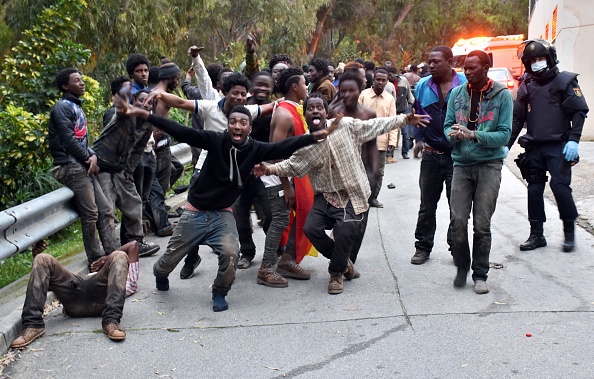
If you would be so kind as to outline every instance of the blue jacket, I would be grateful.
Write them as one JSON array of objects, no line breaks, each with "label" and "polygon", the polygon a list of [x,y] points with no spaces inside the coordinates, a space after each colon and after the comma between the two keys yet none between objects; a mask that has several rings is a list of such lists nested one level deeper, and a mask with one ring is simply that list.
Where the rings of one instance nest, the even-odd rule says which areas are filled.
[{"label": "blue jacket", "polygon": [[444,137],[443,128],[447,111],[446,105],[450,96],[452,89],[467,82],[465,76],[460,73],[456,73],[452,82],[452,86],[446,97],[443,107],[439,107],[438,85],[432,81],[432,76],[423,77],[417,84],[415,88],[415,102],[414,109],[417,114],[427,114],[432,118],[426,128],[415,128],[415,138],[422,138],[424,142],[432,148],[448,154],[452,151],[453,145]]}]

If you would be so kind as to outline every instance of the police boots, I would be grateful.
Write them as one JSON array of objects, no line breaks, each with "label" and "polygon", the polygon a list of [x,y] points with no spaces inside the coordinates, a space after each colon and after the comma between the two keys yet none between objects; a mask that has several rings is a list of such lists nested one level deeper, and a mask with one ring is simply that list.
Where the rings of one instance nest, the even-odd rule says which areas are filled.
[{"label": "police boots", "polygon": [[567,221],[563,220],[565,240],[563,246],[563,251],[566,252],[571,252],[574,250],[575,244],[575,225],[574,221]]},{"label": "police boots", "polygon": [[530,221],[530,233],[529,237],[525,242],[520,245],[520,251],[526,251],[533,250],[540,247],[545,247],[547,244],[546,240],[543,234],[543,222],[539,221]]}]

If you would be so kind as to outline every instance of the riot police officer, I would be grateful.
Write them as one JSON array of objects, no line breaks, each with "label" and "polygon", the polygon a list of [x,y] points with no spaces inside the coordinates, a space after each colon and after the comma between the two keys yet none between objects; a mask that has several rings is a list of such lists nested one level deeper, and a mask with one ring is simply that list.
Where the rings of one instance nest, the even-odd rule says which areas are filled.
[{"label": "riot police officer", "polygon": [[512,135],[507,146],[511,148],[526,121],[527,133],[518,140],[526,150],[521,164],[522,174],[528,183],[528,216],[530,223],[530,237],[520,245],[520,250],[524,251],[546,246],[546,240],[543,233],[543,224],[546,220],[543,195],[548,172],[551,176],[550,187],[555,197],[564,228],[565,240],[563,247],[563,252],[572,252],[575,246],[574,229],[578,214],[572,195],[571,184],[571,166],[579,161],[578,146],[588,107],[577,81],[577,74],[559,70],[555,47],[544,39],[532,39],[523,42],[518,49],[518,56],[524,64],[526,71],[525,79],[519,89],[514,107]]}]

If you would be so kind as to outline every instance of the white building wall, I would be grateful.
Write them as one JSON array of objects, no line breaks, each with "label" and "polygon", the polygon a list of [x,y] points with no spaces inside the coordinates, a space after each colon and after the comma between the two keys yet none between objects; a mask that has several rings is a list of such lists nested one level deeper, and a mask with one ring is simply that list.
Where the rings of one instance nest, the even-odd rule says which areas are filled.
[{"label": "white building wall", "polygon": [[[547,23],[549,24],[549,35],[548,40],[554,44],[557,50],[560,70],[570,71],[580,74],[578,78],[581,89],[591,109],[585,125],[582,137],[585,140],[594,140],[594,0],[537,0],[530,21],[528,32],[528,38],[545,38],[545,31]],[[552,32],[553,14],[555,7],[558,7],[557,20],[557,34],[553,40]]]}]

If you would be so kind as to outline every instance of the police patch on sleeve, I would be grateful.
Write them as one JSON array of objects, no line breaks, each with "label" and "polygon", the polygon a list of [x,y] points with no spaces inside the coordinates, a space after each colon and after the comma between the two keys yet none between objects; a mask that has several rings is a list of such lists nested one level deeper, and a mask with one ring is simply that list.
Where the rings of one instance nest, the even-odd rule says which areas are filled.
[{"label": "police patch on sleeve", "polygon": [[577,88],[573,88],[573,90],[576,96],[581,97],[582,95],[581,89],[578,86]]}]

